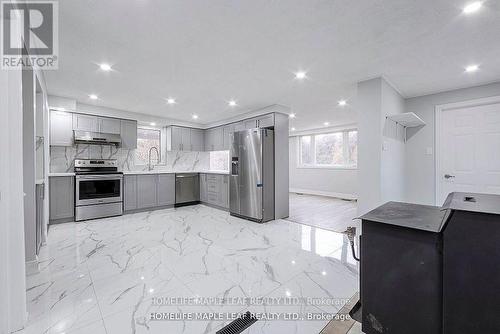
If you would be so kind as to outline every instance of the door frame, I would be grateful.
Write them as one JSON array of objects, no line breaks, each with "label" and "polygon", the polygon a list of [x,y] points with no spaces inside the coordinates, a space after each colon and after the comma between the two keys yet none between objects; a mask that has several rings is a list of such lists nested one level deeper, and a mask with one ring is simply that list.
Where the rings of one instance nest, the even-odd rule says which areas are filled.
[{"label": "door frame", "polygon": [[490,97],[469,100],[458,102],[443,104],[435,106],[435,145],[434,149],[435,155],[435,171],[434,175],[435,185],[435,198],[434,200],[436,205],[440,205],[439,202],[439,197],[441,189],[440,182],[440,175],[439,173],[441,165],[441,137],[443,124],[442,117],[443,112],[454,109],[460,109],[469,107],[473,107],[486,105],[499,104],[500,106],[500,96],[494,96]]}]

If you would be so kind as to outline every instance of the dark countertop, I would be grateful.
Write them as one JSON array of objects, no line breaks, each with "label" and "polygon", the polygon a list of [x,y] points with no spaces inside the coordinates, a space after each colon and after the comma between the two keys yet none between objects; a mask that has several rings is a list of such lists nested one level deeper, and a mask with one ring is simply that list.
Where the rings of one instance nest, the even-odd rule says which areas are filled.
[{"label": "dark countertop", "polygon": [[448,211],[435,206],[421,205],[399,202],[389,202],[361,216],[360,219],[372,221],[385,224],[403,227],[415,229],[432,232],[440,232],[444,225],[448,217]]},{"label": "dark countertop", "polygon": [[449,194],[442,208],[443,210],[448,209],[463,211],[476,212],[486,213],[491,214],[500,214],[500,195],[483,194],[473,193],[454,192]]}]

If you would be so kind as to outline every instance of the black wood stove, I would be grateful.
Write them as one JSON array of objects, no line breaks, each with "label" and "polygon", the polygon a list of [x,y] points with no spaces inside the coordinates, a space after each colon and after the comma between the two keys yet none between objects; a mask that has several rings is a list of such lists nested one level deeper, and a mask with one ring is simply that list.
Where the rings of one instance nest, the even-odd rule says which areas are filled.
[{"label": "black wood stove", "polygon": [[451,193],[442,208],[429,206],[392,202],[387,203],[361,217],[362,221],[360,280],[360,312],[363,332],[369,334],[466,334],[477,333],[499,334],[500,328],[500,195]]}]

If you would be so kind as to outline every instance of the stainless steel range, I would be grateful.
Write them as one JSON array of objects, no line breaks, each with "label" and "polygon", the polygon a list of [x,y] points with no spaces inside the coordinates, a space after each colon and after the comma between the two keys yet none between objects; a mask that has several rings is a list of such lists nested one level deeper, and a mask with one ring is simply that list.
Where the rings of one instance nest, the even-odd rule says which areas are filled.
[{"label": "stainless steel range", "polygon": [[75,179],[75,220],[78,221],[99,218],[122,215],[123,211],[123,173],[118,172],[117,164],[116,160],[92,159],[75,159],[74,163]]}]

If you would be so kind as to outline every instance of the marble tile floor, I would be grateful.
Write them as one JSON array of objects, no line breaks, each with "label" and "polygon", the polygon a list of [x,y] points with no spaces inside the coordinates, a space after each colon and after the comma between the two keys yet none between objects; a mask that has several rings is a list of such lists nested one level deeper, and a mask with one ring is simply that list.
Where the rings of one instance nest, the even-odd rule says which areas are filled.
[{"label": "marble tile floor", "polygon": [[[329,320],[284,320],[284,314],[336,314],[347,300],[358,290],[358,268],[350,253],[346,238],[341,234],[280,219],[262,225],[233,217],[226,212],[200,205],[181,208],[161,210],[83,222],[55,225],[50,228],[47,245],[41,248],[39,273],[27,277],[28,326],[19,333],[70,334],[90,333],[94,334],[161,333],[214,333],[230,321],[223,317],[192,320],[186,318],[174,320],[154,319],[151,314],[166,316],[194,315],[202,313],[220,315],[248,310],[261,314],[280,315],[279,320],[261,319],[243,333],[319,333]],[[249,298],[266,298],[267,303],[248,303]],[[314,298],[315,303],[304,303],[305,298]]]}]

